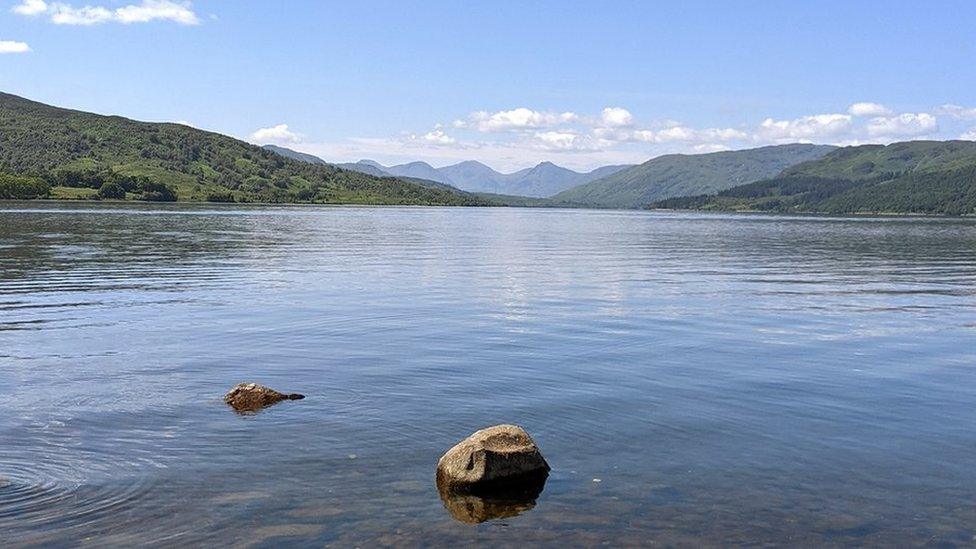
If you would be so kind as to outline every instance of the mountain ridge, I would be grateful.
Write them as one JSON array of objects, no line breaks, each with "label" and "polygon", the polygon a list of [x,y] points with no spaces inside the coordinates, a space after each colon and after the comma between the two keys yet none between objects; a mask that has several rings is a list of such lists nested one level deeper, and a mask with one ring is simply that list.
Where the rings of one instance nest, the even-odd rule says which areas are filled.
[{"label": "mountain ridge", "polygon": [[797,163],[818,158],[836,148],[828,145],[787,144],[732,151],[698,154],[671,154],[655,157],[642,164],[614,173],[560,193],[550,198],[554,205],[636,208],[644,207],[653,202],[670,197],[707,194],[776,175],[784,169]]},{"label": "mountain ridge", "polygon": [[[386,166],[371,160],[363,159],[353,163],[339,163],[334,165],[347,169],[375,175],[385,174],[393,176],[422,179],[447,184],[466,192],[539,198],[546,198],[562,191],[630,167],[630,165],[613,165],[603,166],[587,172],[577,172],[548,161],[510,173],[502,173],[476,160],[467,160],[436,169],[427,162],[417,161],[390,166]],[[328,163],[324,159],[282,147],[266,145],[269,150],[288,151],[283,155],[298,159],[305,156],[313,156],[317,163]]]},{"label": "mountain ridge", "polygon": [[651,206],[660,208],[735,211],[759,211],[846,214],[871,213],[890,213],[968,215],[976,214],[976,141],[914,141],[894,143],[887,145],[866,145],[840,148],[814,161],[801,163],[784,170],[775,177],[727,189],[715,194],[673,198],[656,202]]}]

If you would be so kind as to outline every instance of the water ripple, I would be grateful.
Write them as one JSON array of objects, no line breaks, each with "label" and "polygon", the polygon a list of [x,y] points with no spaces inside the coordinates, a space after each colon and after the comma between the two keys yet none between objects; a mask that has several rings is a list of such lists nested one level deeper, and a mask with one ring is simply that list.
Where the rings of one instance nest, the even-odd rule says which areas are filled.
[{"label": "water ripple", "polygon": [[[752,542],[761,545],[968,544],[973,538],[976,459],[972,451],[976,377],[976,221],[951,219],[895,220],[501,209],[241,207],[45,204],[3,208],[0,220],[0,545],[102,545],[437,545],[529,543],[576,545],[683,545]],[[521,424],[535,437],[554,470],[546,489],[531,512],[473,529],[457,524],[444,510],[431,479],[438,455],[474,430],[501,421]],[[242,418],[220,401],[223,391],[246,379],[309,396]]]}]

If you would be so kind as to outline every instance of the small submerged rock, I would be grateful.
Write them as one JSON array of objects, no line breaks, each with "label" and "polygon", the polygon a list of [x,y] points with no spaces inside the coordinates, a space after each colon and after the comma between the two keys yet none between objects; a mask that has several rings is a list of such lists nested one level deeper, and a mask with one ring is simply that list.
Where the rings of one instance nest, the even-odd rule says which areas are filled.
[{"label": "small submerged rock", "polygon": [[445,506],[454,518],[462,522],[472,524],[494,519],[511,517],[532,508],[544,488],[550,468],[532,438],[520,427],[513,425],[498,425],[478,431],[452,448],[440,458],[437,468],[437,487]]},{"label": "small submerged rock", "polygon": [[303,399],[304,395],[295,393],[285,394],[255,383],[240,383],[230,390],[224,397],[224,401],[238,412],[255,412],[263,408],[277,403],[284,400],[294,400]]}]

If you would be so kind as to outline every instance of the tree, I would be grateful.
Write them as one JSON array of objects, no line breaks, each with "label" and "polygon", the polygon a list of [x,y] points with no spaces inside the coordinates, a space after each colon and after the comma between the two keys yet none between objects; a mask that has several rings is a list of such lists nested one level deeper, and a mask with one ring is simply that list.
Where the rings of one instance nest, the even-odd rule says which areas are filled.
[{"label": "tree", "polygon": [[206,198],[207,202],[214,202],[231,203],[235,201],[234,196],[231,192],[227,191],[221,191],[217,190],[219,191],[214,191],[208,194]]},{"label": "tree", "polygon": [[126,198],[126,190],[122,185],[113,181],[105,183],[98,189],[98,197],[105,199],[117,199],[121,200]]},{"label": "tree", "polygon": [[32,177],[17,176],[10,174],[0,173],[0,199],[10,199],[19,200],[39,198],[47,196],[50,190],[50,185],[38,178]]},{"label": "tree", "polygon": [[177,192],[165,184],[147,181],[142,181],[139,186],[142,191],[142,195],[139,199],[146,201],[177,201]]}]

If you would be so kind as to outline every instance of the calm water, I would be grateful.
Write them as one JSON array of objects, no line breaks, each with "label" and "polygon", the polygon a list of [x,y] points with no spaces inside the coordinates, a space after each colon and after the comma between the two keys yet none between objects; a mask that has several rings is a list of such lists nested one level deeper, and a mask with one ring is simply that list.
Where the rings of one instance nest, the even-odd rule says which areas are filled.
[{"label": "calm water", "polygon": [[[972,545],[976,525],[976,220],[803,218],[507,209],[118,207],[0,204],[0,544],[219,544],[368,546],[467,543],[623,544]],[[534,437],[554,469],[536,505],[517,516],[470,525],[454,519],[434,487],[434,466],[442,452],[477,428],[501,422],[521,423]],[[219,400],[228,387],[246,379],[309,396],[247,417],[235,414]]]}]

